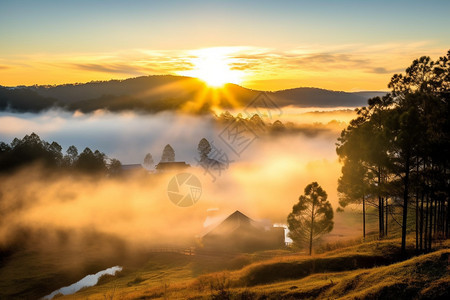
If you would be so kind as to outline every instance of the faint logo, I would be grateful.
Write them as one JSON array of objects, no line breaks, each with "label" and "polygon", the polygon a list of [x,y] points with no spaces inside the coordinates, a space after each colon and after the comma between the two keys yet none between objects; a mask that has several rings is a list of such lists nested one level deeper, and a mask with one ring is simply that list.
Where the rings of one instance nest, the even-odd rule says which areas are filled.
[{"label": "faint logo", "polygon": [[216,147],[212,141],[211,143],[211,151],[208,156],[201,159],[194,158],[199,166],[203,168],[205,176],[207,173],[212,177],[213,183],[216,179],[216,176],[213,174],[218,174],[219,177],[224,169],[225,170],[229,168],[229,166],[233,161],[229,159],[228,154],[221,149]]},{"label": "faint logo", "polygon": [[240,156],[244,150],[248,148],[258,137],[255,132],[242,121],[236,118],[235,120],[226,126],[223,131],[219,134],[219,138],[238,156]]},{"label": "faint logo", "polygon": [[[267,127],[262,119],[266,118],[271,119],[282,115],[282,111],[278,105],[272,100],[266,92],[261,92],[243,109],[247,119],[243,119],[242,116],[233,117],[218,135],[221,141],[238,157],[260,136],[257,135],[267,133]],[[223,170],[227,170],[232,162],[225,150],[217,147],[211,142],[211,153],[206,157],[199,159],[195,159],[198,165],[202,167],[205,175],[208,174],[212,177],[213,182],[216,181],[217,176],[221,176]]]},{"label": "faint logo", "polygon": [[176,205],[182,207],[188,207],[194,205],[200,198],[202,192],[202,188],[200,180],[194,175],[189,173],[181,173],[174,176],[169,182],[167,190],[169,199]]},{"label": "faint logo", "polygon": [[282,111],[280,107],[270,98],[266,92],[261,92],[248,104],[244,110],[245,113],[249,118],[255,114],[259,115],[261,117],[267,117],[272,120],[272,114],[279,117],[282,115]]}]

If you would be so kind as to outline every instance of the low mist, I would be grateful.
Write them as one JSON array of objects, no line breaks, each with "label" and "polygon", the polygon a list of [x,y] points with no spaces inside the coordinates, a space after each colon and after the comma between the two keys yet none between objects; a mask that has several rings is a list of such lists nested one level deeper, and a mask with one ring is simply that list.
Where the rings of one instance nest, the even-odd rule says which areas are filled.
[{"label": "low mist", "polygon": [[[98,149],[111,158],[117,158],[124,164],[141,164],[147,152],[151,153],[156,165],[160,160],[163,148],[168,143],[174,148],[176,161],[184,161],[191,166],[186,171],[198,177],[202,187],[200,198],[193,206],[179,207],[170,201],[167,190],[169,182],[177,173],[158,173],[151,165],[148,173],[130,172],[119,177],[106,177],[102,175],[51,172],[38,164],[28,166],[0,177],[0,252],[4,258],[0,276],[8,278],[3,287],[14,286],[15,276],[11,276],[18,270],[35,278],[29,285],[30,297],[43,296],[54,290],[77,281],[84,276],[115,265],[138,266],[147,261],[151,249],[166,247],[180,248],[201,246],[201,237],[237,209],[254,220],[277,224],[286,224],[286,219],[307,184],[316,181],[326,190],[334,210],[338,207],[336,187],[341,167],[335,152],[335,143],[351,111],[345,110],[321,112],[298,111],[286,108],[285,114],[277,118],[262,118],[267,125],[273,123],[278,119],[285,124],[294,124],[294,130],[256,132],[253,140],[242,151],[234,152],[227,141],[227,123],[217,121],[216,116],[196,116],[172,113],[145,115],[134,113],[115,114],[104,111],[87,114],[50,111],[40,114],[24,114],[4,113],[0,114],[0,140],[9,143],[16,137],[20,138],[35,131],[44,141],[61,143],[64,153],[70,145],[75,145],[81,153],[85,147]],[[324,242],[361,236],[360,215],[347,209],[345,213],[335,213],[333,232],[323,237]],[[221,155],[215,159],[225,158],[227,163],[219,170],[205,171],[199,163],[198,142],[205,137]],[[59,279],[49,281],[41,275],[48,273]],[[29,270],[29,265],[36,265],[35,269]],[[24,293],[18,286],[17,293]]]},{"label": "low mist", "polygon": [[[120,179],[108,178],[78,178],[74,180],[70,175],[49,177],[36,165],[1,179],[1,204],[3,213],[0,240],[3,245],[8,244],[8,240],[17,228],[26,228],[34,230],[51,229],[75,232],[89,230],[113,236],[132,244],[152,246],[158,244],[193,244],[198,236],[205,233],[204,223],[208,216],[208,210],[215,209],[216,221],[238,209],[253,219],[267,219],[274,223],[285,223],[287,216],[309,182],[316,181],[327,191],[333,207],[337,208],[337,179],[340,173],[340,166],[335,153],[335,142],[341,128],[331,127],[312,136],[303,134],[271,135],[260,135],[240,154],[233,153],[219,136],[224,128],[214,122],[213,117],[201,117],[163,113],[155,115],[113,114],[101,111],[88,115],[50,111],[41,115],[21,114],[3,114],[0,118],[0,128],[3,141],[29,133],[30,127],[45,140],[54,140],[62,144],[64,149],[73,144],[81,151],[83,147],[98,148],[110,157],[118,158],[124,163],[141,163],[146,153],[151,152],[157,164],[164,145],[171,144],[175,151],[177,161],[185,161],[193,166],[187,171],[196,175],[202,183],[202,195],[195,205],[185,208],[174,205],[169,199],[167,193],[168,181],[176,174],[154,174],[146,176],[129,176]],[[230,163],[228,168],[208,175],[196,162],[198,142],[204,136],[228,156]],[[356,231],[341,221],[340,215],[336,213],[334,234],[357,235]],[[299,113],[297,122],[302,125],[308,120]],[[334,121],[344,115],[339,110]],[[328,119],[334,112],[327,112]],[[315,121],[311,126],[318,126]],[[301,112],[309,115],[315,113]]]}]

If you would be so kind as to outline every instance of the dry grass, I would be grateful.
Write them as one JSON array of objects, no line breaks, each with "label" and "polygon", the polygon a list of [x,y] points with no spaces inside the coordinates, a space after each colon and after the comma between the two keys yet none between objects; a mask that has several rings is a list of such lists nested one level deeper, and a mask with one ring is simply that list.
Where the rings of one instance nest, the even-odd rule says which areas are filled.
[{"label": "dry grass", "polygon": [[190,257],[173,254],[157,254],[145,265],[135,271],[122,274],[114,279],[109,278],[97,286],[85,289],[73,295],[62,297],[62,299],[276,299],[314,299],[318,298],[367,299],[384,299],[388,298],[405,299],[436,299],[449,293],[448,289],[450,278],[448,265],[449,255],[449,242],[444,243],[441,250],[425,255],[414,257],[399,263],[399,241],[375,241],[335,250],[311,257],[282,251],[263,252],[226,259],[230,261],[237,260],[253,261],[254,262],[238,270],[224,270],[224,263],[216,264],[218,271],[210,273],[207,266],[218,258]]}]

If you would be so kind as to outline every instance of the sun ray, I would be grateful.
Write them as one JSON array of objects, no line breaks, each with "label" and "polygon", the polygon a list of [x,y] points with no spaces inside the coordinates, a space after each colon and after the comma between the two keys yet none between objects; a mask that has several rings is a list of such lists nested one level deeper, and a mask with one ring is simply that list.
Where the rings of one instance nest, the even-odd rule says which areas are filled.
[{"label": "sun ray", "polygon": [[236,99],[232,93],[228,90],[227,86],[224,86],[221,90],[222,93],[228,102],[232,107],[233,108],[237,108],[241,106],[241,105]]},{"label": "sun ray", "polygon": [[210,89],[210,88],[206,86],[199,90],[198,90],[193,98],[193,100],[188,102],[184,104],[182,110],[185,112],[195,113],[200,111],[205,103],[207,102],[207,95]]},{"label": "sun ray", "polygon": [[205,82],[212,87],[221,87],[228,83],[233,83],[237,84],[241,83],[243,75],[243,71],[232,69],[230,66],[231,60],[229,50],[224,48],[209,48],[197,50],[193,53],[194,57],[190,60],[194,66],[191,70],[179,72],[179,74],[198,78]]}]

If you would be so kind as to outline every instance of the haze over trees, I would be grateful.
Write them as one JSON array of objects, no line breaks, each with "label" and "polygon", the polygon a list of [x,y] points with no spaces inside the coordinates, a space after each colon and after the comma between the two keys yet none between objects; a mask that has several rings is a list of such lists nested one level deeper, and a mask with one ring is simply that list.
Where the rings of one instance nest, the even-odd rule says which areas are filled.
[{"label": "haze over trees", "polygon": [[[449,122],[450,108],[450,50],[447,54],[435,61],[425,56],[413,61],[403,74],[395,74],[388,85],[392,92],[384,96],[369,99],[368,106],[357,110],[358,115],[342,133],[337,144],[337,152],[343,164],[341,177],[339,181],[340,204],[344,207],[350,204],[363,204],[363,212],[366,203],[376,207],[378,211],[379,237],[381,238],[388,234],[388,217],[400,223],[402,239],[402,252],[405,252],[407,233],[415,232],[416,246],[417,251],[431,251],[433,241],[449,237],[450,209],[449,205],[450,160],[450,126]],[[395,219],[400,215],[400,221]]]},{"label": "haze over trees", "polygon": [[80,172],[88,174],[116,174],[120,171],[121,163],[116,159],[110,159],[103,153],[98,150],[93,151],[87,147],[79,154],[77,148],[73,145],[68,148],[65,155],[62,152],[62,147],[56,142],[50,143],[41,139],[37,134],[33,133],[21,139],[16,138],[9,144],[0,141],[0,172],[8,173],[35,164],[39,164],[48,170],[71,171]]},{"label": "haze over trees", "polygon": [[144,165],[145,167],[150,168],[154,165],[154,161],[152,155],[149,153],[147,153],[144,159]]},{"label": "haze over trees", "polygon": [[163,150],[160,162],[174,162],[175,160],[175,152],[173,148],[172,148],[170,144],[167,144]]},{"label": "haze over trees", "polygon": [[202,138],[199,143],[197,148],[200,158],[200,162],[201,162],[205,161],[208,157],[208,156],[212,149],[210,144],[207,139],[203,138]]},{"label": "haze over trees", "polygon": [[[327,132],[333,130],[339,129],[340,132],[345,125],[345,123],[341,123],[335,120],[332,120],[327,123],[314,122],[313,124],[301,124],[288,121],[284,123],[279,120],[268,120],[264,121],[257,113],[246,117],[240,114],[233,116],[230,112],[226,111],[215,117],[215,121],[224,126],[233,122],[239,122],[245,127],[250,129],[257,134],[262,136],[265,135],[270,135],[277,136],[275,135],[303,134],[309,136],[316,136],[321,133]],[[347,113],[353,111],[349,110]]]},{"label": "haze over trees", "polygon": [[9,89],[5,87],[0,86],[0,111],[28,112],[36,113],[42,111],[47,110],[57,105],[57,100],[53,98],[44,96],[29,88],[22,87],[22,88]]},{"label": "haze over trees", "polygon": [[93,151],[87,147],[83,151],[78,157],[74,165],[76,169],[86,172],[102,172],[106,171],[106,165],[105,161],[106,155],[98,150]]},{"label": "haze over trees", "polygon": [[304,188],[304,195],[299,196],[299,202],[293,206],[293,208],[287,219],[289,231],[289,236],[297,246],[302,247],[309,246],[309,255],[312,255],[313,242],[324,234],[328,233],[332,230],[334,225],[333,218],[334,215],[332,207],[329,201],[327,201],[327,194],[317,182],[313,182]]}]

